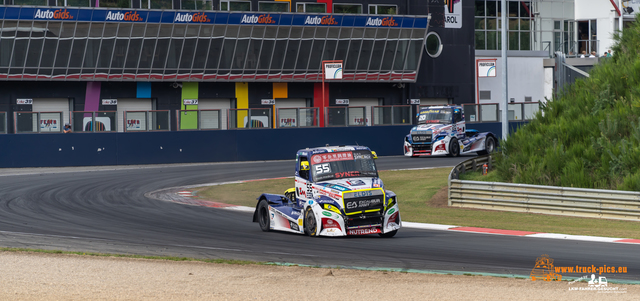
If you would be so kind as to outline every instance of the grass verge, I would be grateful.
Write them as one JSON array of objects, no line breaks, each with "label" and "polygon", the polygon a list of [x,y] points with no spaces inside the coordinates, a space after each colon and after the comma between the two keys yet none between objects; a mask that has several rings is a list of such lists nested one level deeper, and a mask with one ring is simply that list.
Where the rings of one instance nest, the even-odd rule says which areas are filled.
[{"label": "grass verge", "polygon": [[[623,221],[589,218],[569,217],[539,214],[494,211],[486,210],[448,207],[447,180],[451,168],[438,168],[434,169],[399,171],[381,171],[380,176],[385,184],[385,188],[393,191],[397,194],[403,221],[454,225],[538,232],[555,233],[640,239],[640,223],[631,221]],[[231,204],[254,207],[257,202],[256,198],[262,193],[282,194],[287,189],[293,187],[293,178],[285,179],[258,181],[238,184],[233,184],[205,187],[198,189],[198,196],[203,199]],[[489,180],[495,172],[486,176],[476,175],[469,172],[463,176],[470,181],[476,179]]]}]

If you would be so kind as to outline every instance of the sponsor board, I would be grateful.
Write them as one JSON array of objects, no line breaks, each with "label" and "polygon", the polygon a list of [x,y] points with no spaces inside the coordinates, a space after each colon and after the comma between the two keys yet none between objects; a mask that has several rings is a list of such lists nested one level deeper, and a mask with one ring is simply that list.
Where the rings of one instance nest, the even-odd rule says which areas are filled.
[{"label": "sponsor board", "polygon": [[445,0],[445,13],[444,17],[445,21],[445,28],[455,28],[457,29],[462,28],[462,0]]},{"label": "sponsor board", "polygon": [[478,77],[496,77],[496,61],[494,60],[486,61],[488,60],[478,60],[477,63]]},{"label": "sponsor board", "polygon": [[361,235],[376,234],[381,233],[381,230],[378,228],[367,228],[363,229],[356,229],[348,230],[347,234],[350,235]]},{"label": "sponsor board", "polygon": [[392,17],[378,18],[369,17],[366,22],[365,26],[388,27],[398,27],[399,23]]},{"label": "sponsor board", "polygon": [[128,11],[124,13],[118,11],[116,12],[108,11],[108,12],[105,18],[106,21],[122,21],[141,22],[145,20],[135,11]]},{"label": "sponsor board", "polygon": [[306,25],[338,25],[338,23],[333,16],[321,16],[323,17],[315,16],[307,16],[304,23]]},{"label": "sponsor board", "polygon": [[427,16],[413,17],[405,16],[401,17],[393,16],[373,16],[361,15],[357,16],[325,15],[298,13],[293,18],[277,12],[269,13],[263,13],[213,12],[185,11],[176,10],[172,11],[162,10],[138,10],[129,8],[119,9],[109,9],[88,7],[84,8],[38,8],[30,7],[4,7],[4,18],[15,20],[50,20],[61,21],[78,20],[84,22],[127,22],[172,23],[190,23],[213,24],[214,20],[219,24],[239,25],[248,24],[295,26],[324,26],[367,27],[418,28],[425,29],[428,24]]},{"label": "sponsor board", "polygon": [[264,14],[260,15],[243,15],[243,16],[240,22],[242,24],[275,24],[276,22],[270,14]]},{"label": "sponsor board", "polygon": [[66,9],[56,9],[58,10],[47,9],[45,10],[37,9],[34,16],[34,19],[44,19],[61,20],[65,20],[74,19],[74,16],[70,14],[68,10]]},{"label": "sponsor board", "polygon": [[182,22],[201,23],[211,23],[211,21],[205,13],[177,13],[174,22]]},{"label": "sponsor board", "polygon": [[343,75],[342,63],[325,63],[324,66],[325,79],[342,79]]}]

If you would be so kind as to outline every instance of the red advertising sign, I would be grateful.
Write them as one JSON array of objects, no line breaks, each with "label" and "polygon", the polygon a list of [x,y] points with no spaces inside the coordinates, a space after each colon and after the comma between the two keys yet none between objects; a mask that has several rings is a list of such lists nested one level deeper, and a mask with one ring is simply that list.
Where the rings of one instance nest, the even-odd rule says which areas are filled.
[{"label": "red advertising sign", "polygon": [[335,153],[330,153],[318,154],[311,156],[312,164],[316,164],[332,162],[339,161],[353,160],[353,156],[351,152],[339,152]]}]

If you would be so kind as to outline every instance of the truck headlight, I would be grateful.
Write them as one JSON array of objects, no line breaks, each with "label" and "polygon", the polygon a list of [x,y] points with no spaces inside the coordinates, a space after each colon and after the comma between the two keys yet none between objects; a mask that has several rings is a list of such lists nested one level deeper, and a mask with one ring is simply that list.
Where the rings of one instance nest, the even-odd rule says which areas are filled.
[{"label": "truck headlight", "polygon": [[326,210],[331,211],[339,215],[341,215],[342,214],[338,208],[334,205],[328,204],[324,203],[326,204],[322,204],[322,208]]}]

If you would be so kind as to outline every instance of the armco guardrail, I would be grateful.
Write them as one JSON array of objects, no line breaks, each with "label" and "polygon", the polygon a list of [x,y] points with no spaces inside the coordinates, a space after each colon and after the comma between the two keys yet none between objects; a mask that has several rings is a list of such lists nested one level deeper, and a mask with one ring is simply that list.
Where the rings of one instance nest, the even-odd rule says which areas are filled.
[{"label": "armco guardrail", "polygon": [[640,192],[610,190],[588,189],[508,183],[458,180],[457,176],[463,169],[467,172],[474,159],[478,163],[483,158],[479,157],[471,160],[464,161],[453,169],[449,178],[449,206],[519,212],[538,213],[572,216],[601,218],[640,221]]}]

